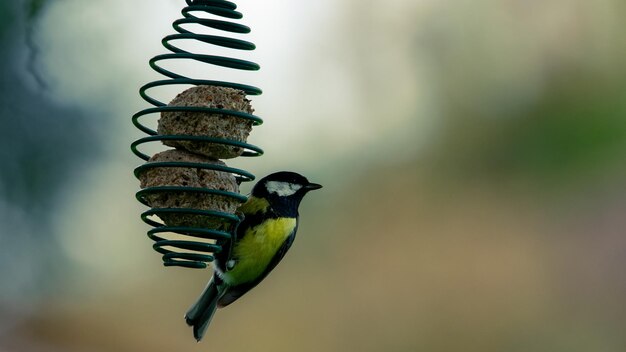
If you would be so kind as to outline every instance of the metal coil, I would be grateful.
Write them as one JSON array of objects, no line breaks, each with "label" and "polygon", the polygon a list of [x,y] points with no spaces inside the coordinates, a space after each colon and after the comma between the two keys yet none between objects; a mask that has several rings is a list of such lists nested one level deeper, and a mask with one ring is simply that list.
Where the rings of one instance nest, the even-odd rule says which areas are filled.
[{"label": "metal coil", "polygon": [[[172,53],[158,55],[149,60],[149,65],[157,72],[167,77],[167,79],[153,81],[142,86],[139,91],[141,98],[154,106],[140,111],[132,116],[132,123],[140,130],[149,135],[131,143],[131,151],[146,162],[150,157],[138,149],[140,145],[168,140],[187,141],[199,141],[240,147],[244,149],[242,156],[259,156],[264,153],[260,148],[250,144],[228,139],[185,135],[160,135],[155,131],[140,122],[141,117],[168,111],[177,111],[215,113],[251,120],[254,127],[260,125],[262,120],[254,115],[237,111],[199,107],[171,107],[148,95],[147,91],[152,88],[171,85],[209,85],[227,87],[241,90],[250,95],[258,95],[263,92],[257,87],[233,82],[189,78],[161,67],[158,62],[169,60],[194,60],[202,63],[240,70],[259,70],[259,65],[253,62],[227,57],[193,53],[181,49],[171,43],[177,40],[197,40],[206,44],[247,51],[256,49],[254,44],[243,40],[220,36],[194,33],[183,28],[183,25],[195,24],[215,30],[236,33],[250,33],[250,28],[241,24],[209,18],[197,17],[191,13],[203,12],[211,15],[232,19],[242,19],[242,14],[236,11],[236,4],[223,0],[186,0],[187,6],[182,9],[183,18],[173,21],[173,27],[177,34],[168,35],[162,39],[162,45]],[[152,247],[163,256],[164,266],[178,266],[194,268],[206,268],[208,263],[214,260],[214,253],[230,250],[229,241],[241,219],[236,215],[223,212],[184,208],[152,208],[142,213],[141,217],[144,222],[153,227],[146,235],[155,242]],[[138,167],[133,171],[136,177],[150,168],[179,167],[214,170],[233,174],[239,183],[254,180],[255,176],[244,170],[220,165],[189,162],[149,162]],[[162,192],[179,192],[216,195],[233,199],[240,203],[245,202],[248,198],[237,193],[213,189],[179,186],[146,187],[136,193],[137,200],[150,207],[145,196]],[[154,220],[151,216],[159,216],[163,214],[200,215],[218,219],[225,224],[218,229],[211,229],[181,226],[170,226]],[[184,239],[169,239],[165,233],[182,235]],[[198,238],[217,241],[212,243],[193,240]]]}]

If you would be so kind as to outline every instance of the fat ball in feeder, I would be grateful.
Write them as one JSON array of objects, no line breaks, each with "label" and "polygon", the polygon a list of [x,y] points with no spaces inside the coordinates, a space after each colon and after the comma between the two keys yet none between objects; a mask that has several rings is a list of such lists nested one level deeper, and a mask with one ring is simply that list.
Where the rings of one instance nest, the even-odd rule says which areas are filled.
[{"label": "fat ball in feeder", "polygon": [[[160,135],[175,135],[200,136],[245,143],[252,129],[253,124],[252,120],[224,113],[214,113],[190,111],[162,111],[157,130]],[[190,88],[177,95],[167,106],[172,107],[200,107],[241,112],[250,114],[254,111],[244,91],[226,87],[202,85]],[[172,140],[163,140],[164,145],[183,149],[217,159],[228,159],[238,157],[244,152],[244,148],[232,145],[202,141]]]},{"label": "fat ball in feeder", "polygon": [[[231,173],[206,168],[184,167],[151,167],[139,173],[140,187],[144,189],[150,187],[174,186],[211,189],[215,190],[238,193],[239,189],[236,179]],[[240,202],[235,199],[216,194],[187,191],[167,191],[151,193],[144,196],[147,205],[153,208],[177,208],[206,210],[234,214]],[[222,222],[219,218],[204,215],[180,213],[165,213],[158,215],[167,226],[177,226],[201,227],[213,229],[220,226]],[[202,163],[210,165],[225,166],[224,162],[186,151],[177,149],[156,153],[147,163],[170,162]]]}]

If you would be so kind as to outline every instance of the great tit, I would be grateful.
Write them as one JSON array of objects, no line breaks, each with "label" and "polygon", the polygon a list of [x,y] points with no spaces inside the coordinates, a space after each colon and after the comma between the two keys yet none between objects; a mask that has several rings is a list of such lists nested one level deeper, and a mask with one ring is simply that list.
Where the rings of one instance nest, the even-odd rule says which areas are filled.
[{"label": "great tit", "polygon": [[215,254],[214,275],[200,297],[185,315],[186,323],[193,327],[193,333],[196,340],[201,340],[217,308],[222,308],[233,302],[260,283],[279,263],[293,243],[298,226],[298,208],[302,199],[309,191],[319,189],[321,185],[309,182],[304,176],[293,172],[282,171],[271,174],[263,178],[256,183],[247,202],[240,206],[238,211],[243,214],[243,219],[238,226],[231,245],[231,250]]}]

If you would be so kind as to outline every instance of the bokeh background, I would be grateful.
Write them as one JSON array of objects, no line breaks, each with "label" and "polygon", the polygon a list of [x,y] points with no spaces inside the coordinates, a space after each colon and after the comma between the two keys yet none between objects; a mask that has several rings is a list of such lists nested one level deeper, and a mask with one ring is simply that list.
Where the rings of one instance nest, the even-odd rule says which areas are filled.
[{"label": "bokeh background", "polygon": [[164,52],[159,39],[172,32],[171,22],[179,17],[184,0],[138,1],[21,0],[0,2],[0,245],[0,352],[43,351],[518,351],[617,352],[626,350],[626,65],[626,4],[621,0],[472,0],[309,1],[237,0],[258,49],[241,57],[261,63],[261,72],[224,75],[262,87],[265,93],[252,101],[265,124],[253,130],[250,141],[266,149],[265,156],[230,162],[261,176],[278,168],[298,171],[326,187],[305,199],[297,242],[280,266],[264,283],[236,304],[218,312],[204,341],[197,345],[182,317],[206,283],[211,271],[163,267],[138,215],[145,208],[133,198],[139,185],[131,172],[141,161],[129,152],[130,142],[143,135],[130,124],[130,115],[147,106],[136,92],[142,84],[160,77],[148,67],[147,59]]}]

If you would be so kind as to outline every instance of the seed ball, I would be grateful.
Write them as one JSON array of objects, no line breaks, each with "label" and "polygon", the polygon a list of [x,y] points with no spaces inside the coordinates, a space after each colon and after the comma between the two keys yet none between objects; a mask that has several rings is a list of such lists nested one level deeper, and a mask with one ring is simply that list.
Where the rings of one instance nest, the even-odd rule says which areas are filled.
[{"label": "seed ball", "polygon": [[[147,169],[139,174],[141,188],[164,186],[179,186],[204,188],[239,193],[239,188],[235,178],[231,173],[207,169],[188,167],[156,167]],[[158,191],[158,192],[146,194],[144,199],[151,208],[178,208],[208,210],[217,211],[234,214],[239,204],[234,198],[223,196],[190,191]],[[220,227],[224,222],[221,218],[212,216],[180,213],[164,213],[157,215],[169,226],[180,226],[199,227],[213,229]],[[168,150],[154,155],[148,162],[189,162],[225,166],[223,162],[181,150]]]},{"label": "seed ball", "polygon": [[[246,142],[252,128],[252,120],[230,115],[200,112],[178,111],[163,111],[159,120],[157,130],[159,135],[186,135],[228,139],[240,142]],[[248,113],[254,112],[244,91],[225,87],[204,85],[190,88],[177,95],[167,106],[204,107],[231,110]],[[201,154],[216,159],[226,159],[238,157],[244,152],[244,148],[225,144],[197,141],[188,141],[166,140],[162,142],[168,146],[184,149],[194,153]]]}]

